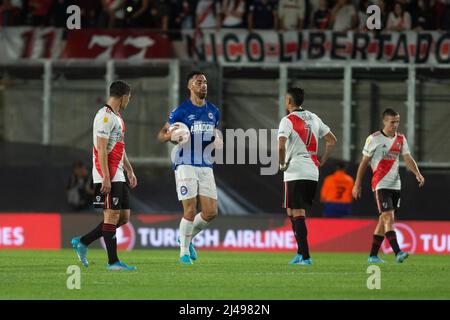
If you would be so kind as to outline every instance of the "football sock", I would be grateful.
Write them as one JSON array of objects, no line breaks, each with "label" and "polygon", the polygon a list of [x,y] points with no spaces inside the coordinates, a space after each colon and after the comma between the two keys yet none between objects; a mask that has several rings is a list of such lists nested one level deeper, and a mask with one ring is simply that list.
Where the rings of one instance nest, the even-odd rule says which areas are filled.
[{"label": "football sock", "polygon": [[185,255],[189,255],[189,247],[192,237],[194,224],[193,221],[188,220],[183,217],[181,220],[179,229],[180,243],[180,257],[184,256]]},{"label": "football sock", "polygon": [[119,261],[117,254],[117,240],[115,234],[116,236],[116,225],[112,224],[103,223],[102,230],[102,232],[106,247],[108,256],[108,264],[112,264]]},{"label": "football sock", "polygon": [[298,236],[298,241],[300,254],[302,254],[304,260],[309,259],[310,257],[309,253],[309,249],[307,239],[307,229],[304,216],[298,216],[300,217],[296,217],[292,218],[294,219],[295,232]]},{"label": "football sock", "polygon": [[389,242],[396,256],[400,251],[401,251],[398,243],[395,231],[389,231],[385,233],[386,238]]},{"label": "football sock", "polygon": [[98,239],[102,236],[102,230],[103,222],[101,222],[98,226],[88,233],[86,235],[82,236],[80,240],[82,244],[88,246],[93,242]]},{"label": "football sock", "polygon": [[291,220],[291,224],[292,228],[297,244],[297,254],[301,254],[300,249],[300,244],[299,239],[295,230],[294,218],[291,216],[289,216],[290,220]]},{"label": "football sock", "polygon": [[372,248],[371,246],[370,256],[377,256],[379,251],[379,249],[384,239],[384,236],[375,234],[373,236]]},{"label": "football sock", "polygon": [[201,215],[201,212],[194,217],[193,225],[192,238],[193,238],[200,232],[204,229],[206,228],[209,223],[209,221],[204,220]]}]

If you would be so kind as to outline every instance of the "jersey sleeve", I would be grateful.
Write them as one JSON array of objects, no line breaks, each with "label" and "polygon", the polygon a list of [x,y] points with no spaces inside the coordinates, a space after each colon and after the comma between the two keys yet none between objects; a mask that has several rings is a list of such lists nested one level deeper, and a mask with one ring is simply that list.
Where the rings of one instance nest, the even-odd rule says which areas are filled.
[{"label": "jersey sleeve", "polygon": [[290,135],[292,131],[292,124],[285,116],[280,122],[279,128],[278,131],[278,139],[281,137],[289,138]]},{"label": "jersey sleeve", "polygon": [[180,107],[173,109],[169,116],[168,122],[171,126],[172,125],[177,122],[184,122],[182,121],[183,113]]},{"label": "jersey sleeve", "polygon": [[407,142],[406,137],[403,136],[403,143],[401,152],[403,156],[404,155],[410,154],[410,151],[409,146]]},{"label": "jersey sleeve", "polygon": [[319,117],[317,117],[319,122],[319,138],[323,138],[324,136],[330,132],[330,128],[325,124],[323,122]]},{"label": "jersey sleeve", "polygon": [[95,120],[94,127],[94,132],[95,136],[108,139],[114,126],[113,117],[111,113],[106,112],[102,112],[97,115],[97,116]]},{"label": "jersey sleeve", "polygon": [[366,140],[362,153],[363,155],[368,157],[372,157],[374,153],[376,148],[376,144],[373,140],[373,136],[369,136]]}]

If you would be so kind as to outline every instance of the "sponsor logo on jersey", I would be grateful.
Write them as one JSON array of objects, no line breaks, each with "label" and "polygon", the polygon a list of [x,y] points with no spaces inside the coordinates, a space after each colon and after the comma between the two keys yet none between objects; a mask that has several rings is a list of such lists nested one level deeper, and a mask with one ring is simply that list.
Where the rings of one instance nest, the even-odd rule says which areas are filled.
[{"label": "sponsor logo on jersey", "polygon": [[384,151],[382,152],[383,156],[383,159],[390,160],[396,160],[398,157],[400,153],[397,151]]},{"label": "sponsor logo on jersey", "polygon": [[211,133],[211,135],[214,131],[215,126],[212,124],[205,123],[201,122],[195,122],[191,127],[191,133],[195,134],[204,133]]}]

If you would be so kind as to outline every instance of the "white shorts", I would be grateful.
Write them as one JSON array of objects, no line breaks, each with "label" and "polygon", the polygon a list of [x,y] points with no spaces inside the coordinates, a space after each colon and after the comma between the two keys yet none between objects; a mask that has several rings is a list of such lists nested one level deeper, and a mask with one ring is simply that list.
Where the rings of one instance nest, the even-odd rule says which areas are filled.
[{"label": "white shorts", "polygon": [[213,169],[208,167],[199,167],[188,165],[179,165],[175,171],[175,176],[177,192],[179,201],[184,200],[196,197],[198,195],[208,197],[217,200],[217,193],[215,181],[213,171]]}]

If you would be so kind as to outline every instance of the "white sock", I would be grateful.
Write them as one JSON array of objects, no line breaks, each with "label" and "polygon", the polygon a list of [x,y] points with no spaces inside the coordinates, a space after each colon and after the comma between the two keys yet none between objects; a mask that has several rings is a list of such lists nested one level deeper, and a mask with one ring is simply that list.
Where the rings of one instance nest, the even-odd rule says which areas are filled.
[{"label": "white sock", "polygon": [[209,221],[204,220],[201,215],[201,212],[199,212],[195,217],[193,223],[193,229],[192,238],[193,238],[204,229],[206,228],[209,223]]},{"label": "white sock", "polygon": [[180,242],[180,257],[184,256],[185,255],[189,255],[189,247],[192,237],[193,231],[193,227],[194,223],[184,218],[182,218],[180,224],[179,230]]}]

